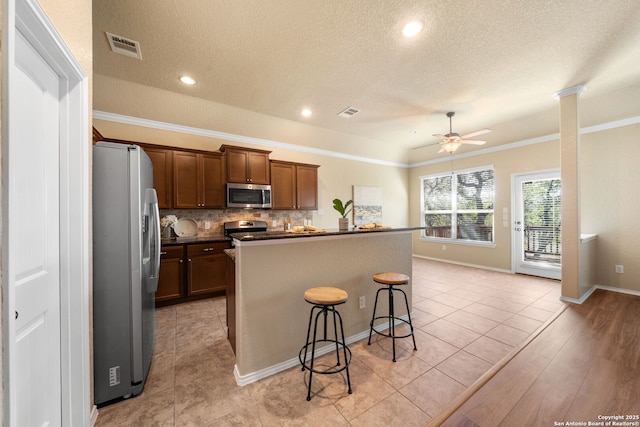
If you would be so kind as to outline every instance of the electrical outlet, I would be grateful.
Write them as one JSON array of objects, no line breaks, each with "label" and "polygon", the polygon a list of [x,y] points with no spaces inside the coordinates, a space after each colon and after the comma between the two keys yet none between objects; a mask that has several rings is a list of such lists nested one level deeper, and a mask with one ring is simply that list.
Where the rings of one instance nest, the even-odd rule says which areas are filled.
[{"label": "electrical outlet", "polygon": [[623,265],[616,265],[615,268],[615,272],[620,274],[624,273],[624,269]]},{"label": "electrical outlet", "polygon": [[443,244],[442,246],[442,250],[445,251],[446,251],[447,247],[446,249],[446,245]]},{"label": "electrical outlet", "polygon": [[211,226],[211,222],[210,221],[206,221],[204,222],[205,230],[209,230]]},{"label": "electrical outlet", "polygon": [[359,307],[360,309],[364,309],[366,305],[365,296],[360,296],[359,299]]}]

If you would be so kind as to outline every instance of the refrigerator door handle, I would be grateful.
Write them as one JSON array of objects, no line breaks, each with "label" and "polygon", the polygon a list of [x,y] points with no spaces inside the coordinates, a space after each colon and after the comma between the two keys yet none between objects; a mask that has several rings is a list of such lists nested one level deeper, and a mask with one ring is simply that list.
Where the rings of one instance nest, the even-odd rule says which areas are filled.
[{"label": "refrigerator door handle", "polygon": [[147,291],[150,293],[157,291],[159,277],[161,249],[160,224],[159,210],[157,196],[155,189],[147,189],[146,199],[151,208],[149,223],[149,233],[152,264],[148,284]]}]

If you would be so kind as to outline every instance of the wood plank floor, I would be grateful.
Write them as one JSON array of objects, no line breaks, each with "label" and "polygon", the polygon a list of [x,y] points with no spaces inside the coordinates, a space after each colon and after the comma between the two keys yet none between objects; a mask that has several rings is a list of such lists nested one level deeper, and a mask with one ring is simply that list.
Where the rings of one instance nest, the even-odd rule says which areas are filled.
[{"label": "wood plank floor", "polygon": [[604,416],[622,416],[615,425],[638,426],[640,413],[640,297],[631,295],[601,290],[596,290],[583,305],[570,305],[545,329],[445,420],[437,416],[429,425],[490,427],[495,426],[561,426],[576,422],[605,424]]}]

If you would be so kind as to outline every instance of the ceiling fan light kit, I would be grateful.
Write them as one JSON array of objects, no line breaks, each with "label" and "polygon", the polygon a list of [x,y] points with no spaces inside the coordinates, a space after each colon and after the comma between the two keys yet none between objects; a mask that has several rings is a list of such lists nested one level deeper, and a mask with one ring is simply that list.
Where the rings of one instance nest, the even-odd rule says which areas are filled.
[{"label": "ceiling fan light kit", "polygon": [[452,131],[452,118],[455,114],[455,112],[449,112],[445,115],[449,116],[450,126],[449,133],[445,135],[441,134],[434,134],[433,137],[438,137],[442,139],[440,142],[421,146],[416,148],[421,148],[433,145],[441,145],[440,153],[445,152],[452,154],[463,144],[478,145],[482,145],[486,143],[485,141],[466,139],[476,136],[491,132],[491,130],[487,128],[462,136]]}]

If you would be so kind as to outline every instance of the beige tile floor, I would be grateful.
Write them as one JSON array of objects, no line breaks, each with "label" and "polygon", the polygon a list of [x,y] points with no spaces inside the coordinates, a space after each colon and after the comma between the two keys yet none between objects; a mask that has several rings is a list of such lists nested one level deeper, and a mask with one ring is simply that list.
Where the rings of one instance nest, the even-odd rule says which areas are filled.
[{"label": "beige tile floor", "polygon": [[233,373],[234,357],[226,337],[225,322],[225,298],[221,297],[156,309],[156,346],[150,374],[144,390],[140,396],[99,409],[97,426],[412,426],[422,426],[561,308],[559,281],[508,274],[414,258],[413,263],[413,303],[412,316],[418,350],[413,351],[410,337],[397,342],[397,363],[392,362],[390,339],[379,336],[369,347],[366,340],[349,345],[354,355],[350,370],[353,394],[347,394],[346,379],[341,375],[314,376],[311,402],[306,401],[307,376],[297,367],[243,387],[236,386]]}]

